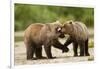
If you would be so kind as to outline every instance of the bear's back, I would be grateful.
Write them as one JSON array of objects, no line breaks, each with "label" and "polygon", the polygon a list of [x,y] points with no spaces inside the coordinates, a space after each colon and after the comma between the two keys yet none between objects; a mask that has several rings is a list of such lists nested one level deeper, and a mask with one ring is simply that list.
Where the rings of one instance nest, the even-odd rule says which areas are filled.
[{"label": "bear's back", "polygon": [[84,40],[88,39],[89,35],[88,29],[87,29],[86,25],[81,22],[75,22],[73,28],[74,26],[74,31],[76,38],[76,39],[80,39]]},{"label": "bear's back", "polygon": [[34,37],[38,35],[40,31],[43,26],[43,24],[37,23],[33,24],[31,24],[25,31],[24,37],[26,38],[33,37],[34,35]]}]

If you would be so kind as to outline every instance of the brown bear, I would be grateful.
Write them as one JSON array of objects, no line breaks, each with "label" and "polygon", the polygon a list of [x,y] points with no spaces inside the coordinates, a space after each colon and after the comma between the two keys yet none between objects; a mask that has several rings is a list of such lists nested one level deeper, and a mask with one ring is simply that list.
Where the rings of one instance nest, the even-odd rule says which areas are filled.
[{"label": "brown bear", "polygon": [[40,58],[44,58],[42,55],[42,45],[44,45],[44,47],[46,54],[48,58],[54,58],[52,56],[51,49],[51,45],[52,45],[57,48],[58,48],[67,52],[68,50],[68,48],[63,46],[58,40],[58,37],[64,38],[64,34],[61,32],[62,28],[62,25],[57,21],[53,23],[41,24],[40,23],[32,24],[25,30],[24,38],[24,42],[26,47],[27,59],[34,59],[34,54],[37,56],[35,57],[39,59]]},{"label": "brown bear", "polygon": [[71,21],[73,20],[69,21],[66,21],[64,24],[63,29],[62,27],[62,32],[64,32],[64,33],[69,35],[69,37],[66,41],[64,45],[65,46],[67,46],[71,43],[73,43],[73,46],[74,56],[78,56],[77,49],[79,44],[80,50],[80,56],[89,56],[90,55],[88,51],[88,45],[89,37],[89,33],[87,28],[85,24],[81,22],[75,21]]}]

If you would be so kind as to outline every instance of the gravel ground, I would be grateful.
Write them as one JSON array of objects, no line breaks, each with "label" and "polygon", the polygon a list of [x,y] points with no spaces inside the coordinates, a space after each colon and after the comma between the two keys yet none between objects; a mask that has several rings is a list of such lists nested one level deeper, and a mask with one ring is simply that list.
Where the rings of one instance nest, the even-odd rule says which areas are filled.
[{"label": "gravel ground", "polygon": [[[62,51],[56,48],[52,47],[52,55],[58,57],[54,59],[46,59],[32,60],[26,60],[26,49],[23,42],[16,42],[15,44],[14,51],[15,49],[14,54],[14,61],[15,65],[24,65],[28,64],[26,65],[35,64],[44,64],[57,63],[64,63],[73,62],[86,61],[90,61],[94,60],[94,49],[93,48],[89,48],[89,52],[91,56],[87,57],[73,57],[72,43],[71,45],[70,43],[69,49],[70,47],[70,51],[67,53],[62,53]],[[43,56],[47,56],[46,55],[44,51],[44,48],[43,50]],[[59,40],[62,41],[64,44],[64,41],[63,40]]]}]

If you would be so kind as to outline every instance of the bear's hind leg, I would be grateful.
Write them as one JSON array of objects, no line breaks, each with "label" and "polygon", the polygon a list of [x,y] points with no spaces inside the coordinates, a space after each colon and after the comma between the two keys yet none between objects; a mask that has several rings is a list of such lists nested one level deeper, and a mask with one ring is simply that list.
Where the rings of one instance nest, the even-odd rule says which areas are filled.
[{"label": "bear's hind leg", "polygon": [[80,51],[80,56],[84,56],[85,54],[85,42],[83,41],[79,43]]},{"label": "bear's hind leg", "polygon": [[27,46],[26,50],[27,54],[27,60],[35,60],[34,56],[33,58],[34,54],[34,53],[36,49],[35,45],[31,43],[30,42]]},{"label": "bear's hind leg", "polygon": [[27,52],[26,50],[27,54],[27,60],[29,60],[33,58],[33,50],[31,46],[27,46]]},{"label": "bear's hind leg", "polygon": [[85,42],[85,56],[90,56],[89,52],[88,51],[88,38]]}]

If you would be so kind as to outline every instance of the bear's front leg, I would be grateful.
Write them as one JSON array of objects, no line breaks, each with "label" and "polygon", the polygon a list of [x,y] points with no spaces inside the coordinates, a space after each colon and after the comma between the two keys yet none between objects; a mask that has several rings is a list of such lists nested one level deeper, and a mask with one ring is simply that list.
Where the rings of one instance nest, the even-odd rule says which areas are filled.
[{"label": "bear's front leg", "polygon": [[63,51],[61,52],[68,52],[69,50],[69,49],[58,41],[58,39],[54,39],[56,40],[53,40],[53,47],[57,48],[61,50]]},{"label": "bear's front leg", "polygon": [[44,48],[48,59],[52,59],[57,57],[52,57],[51,48],[51,46],[45,45],[44,44]]},{"label": "bear's front leg", "polygon": [[78,49],[78,43],[77,42],[73,42],[73,46],[74,56],[78,56],[77,47]]},{"label": "bear's front leg", "polygon": [[63,52],[68,52],[69,50],[68,45],[72,43],[73,41],[73,39],[70,35],[64,44],[63,51],[61,52],[65,53]]},{"label": "bear's front leg", "polygon": [[37,59],[45,59],[47,57],[42,56],[42,46],[38,47],[40,48],[36,48],[35,54]]}]

